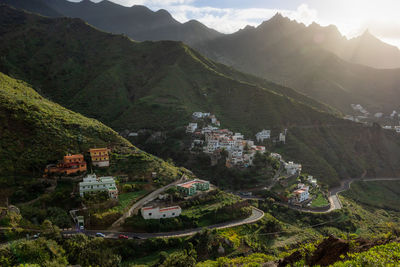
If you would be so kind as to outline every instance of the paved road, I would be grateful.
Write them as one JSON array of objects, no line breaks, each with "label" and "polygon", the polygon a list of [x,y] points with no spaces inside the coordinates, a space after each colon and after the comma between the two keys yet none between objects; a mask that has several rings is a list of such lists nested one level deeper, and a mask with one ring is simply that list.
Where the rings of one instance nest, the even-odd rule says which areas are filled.
[{"label": "paved road", "polygon": [[330,195],[328,198],[329,202],[330,202],[330,206],[329,210],[323,211],[316,211],[306,208],[297,207],[293,206],[289,206],[285,204],[281,204],[292,209],[294,209],[302,212],[317,213],[328,213],[342,208],[343,206],[340,200],[338,195],[341,193],[350,189],[352,182],[357,181],[371,182],[372,181],[400,181],[400,178],[387,178],[381,177],[383,178],[357,178],[347,179],[342,181],[340,186],[333,188],[329,191]]},{"label": "paved road", "polygon": [[[159,237],[160,238],[177,237],[181,237],[193,235],[201,231],[203,228],[200,227],[193,229],[162,233],[142,233],[124,232],[105,230],[88,230],[80,232],[90,236],[95,236],[98,231],[106,235],[106,238],[117,239],[120,234],[126,235],[130,238],[146,239]],[[252,213],[250,217],[244,219],[223,223],[213,225],[206,227],[209,229],[220,229],[229,228],[242,225],[254,223],[260,220],[264,217],[264,212],[252,206]],[[76,231],[63,231],[63,235],[72,235],[80,233]]]},{"label": "paved road", "polygon": [[331,209],[326,212],[328,212],[342,208],[342,204],[338,196],[341,193],[350,189],[352,182],[357,181],[371,182],[374,181],[400,181],[400,178],[387,178],[383,177],[381,178],[359,178],[347,179],[342,181],[340,186],[332,189],[330,191],[330,195],[329,200],[331,204]]},{"label": "paved road", "polygon": [[134,213],[144,205],[148,203],[158,197],[159,193],[160,194],[171,187],[183,182],[185,180],[185,176],[182,176],[182,178],[170,184],[156,190],[152,192],[133,204],[131,208],[126,212],[125,212],[121,218],[114,222],[110,228],[110,230],[116,229],[122,225],[128,217],[132,216]]}]

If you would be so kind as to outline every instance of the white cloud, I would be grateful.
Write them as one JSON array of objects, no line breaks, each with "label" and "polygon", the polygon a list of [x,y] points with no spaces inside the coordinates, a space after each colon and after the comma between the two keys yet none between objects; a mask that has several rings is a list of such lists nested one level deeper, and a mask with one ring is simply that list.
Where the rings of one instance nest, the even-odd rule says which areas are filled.
[{"label": "white cloud", "polygon": [[170,11],[174,18],[181,22],[185,22],[191,19],[195,19],[212,28],[224,33],[231,33],[245,27],[247,25],[256,26],[260,24],[260,22],[267,20],[278,12],[283,14],[283,15],[302,23],[308,24],[317,19],[317,11],[309,8],[306,4],[302,4],[295,10],[266,9],[262,8],[254,8],[240,9],[224,8],[202,7],[198,7],[187,5],[176,5],[167,7],[163,7]]},{"label": "white cloud", "polygon": [[[111,1],[118,4],[129,7],[135,5],[147,5],[145,6],[161,5],[166,6],[180,4],[189,4],[194,2],[196,0],[109,0]],[[102,1],[104,0],[90,0],[93,2],[97,3]],[[79,2],[83,0],[81,0],[67,0],[73,2]]]},{"label": "white cloud", "polygon": [[[201,6],[201,0],[109,0],[125,6],[140,5],[144,5],[155,11],[159,9],[165,9],[171,13],[174,18],[181,22],[185,22],[192,19],[196,19],[209,27],[224,33],[231,33],[245,27],[246,25],[257,26],[263,21],[270,19],[274,14],[278,12],[292,19],[307,25],[314,21],[324,26],[331,24],[336,25],[341,32],[343,34],[350,38],[359,35],[368,28],[372,34],[388,42],[398,46],[400,43],[400,23],[398,17],[398,12],[400,9],[400,0],[327,0],[323,1],[319,0],[303,0],[309,4],[303,3],[293,10],[285,9],[257,8],[219,8],[207,6]],[[99,2],[102,0],[91,0],[94,2]],[[68,0],[77,2],[82,0]]]}]

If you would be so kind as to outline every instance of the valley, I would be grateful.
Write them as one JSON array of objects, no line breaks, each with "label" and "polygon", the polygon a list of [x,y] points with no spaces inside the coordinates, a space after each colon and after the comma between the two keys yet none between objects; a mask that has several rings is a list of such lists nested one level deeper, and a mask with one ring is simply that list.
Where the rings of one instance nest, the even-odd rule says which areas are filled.
[{"label": "valley", "polygon": [[92,266],[151,267],[287,266],[395,266],[400,260],[400,143],[398,111],[400,50],[383,42],[368,31],[358,37],[346,39],[335,26],[305,25],[278,14],[256,27],[250,26],[233,33],[221,33],[194,20],[181,23],[166,10],[155,11],[145,6],[126,7],[107,0],[96,3],[86,0],[75,3],[64,0],[0,0],[0,266]]}]

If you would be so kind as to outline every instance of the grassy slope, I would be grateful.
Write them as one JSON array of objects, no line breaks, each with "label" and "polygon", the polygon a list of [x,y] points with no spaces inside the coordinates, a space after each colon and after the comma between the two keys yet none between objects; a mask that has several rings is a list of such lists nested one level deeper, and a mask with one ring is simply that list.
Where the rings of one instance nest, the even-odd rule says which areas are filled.
[{"label": "grassy slope", "polygon": [[1,174],[20,172],[27,169],[36,170],[42,169],[49,160],[55,160],[60,158],[67,152],[75,152],[84,151],[90,147],[95,145],[100,146],[112,145],[117,146],[131,146],[128,142],[111,129],[93,119],[89,119],[79,114],[66,109],[57,104],[47,100],[38,94],[25,83],[14,79],[0,73],[0,120],[2,126],[0,130],[1,141],[0,146],[1,159],[0,170]]},{"label": "grassy slope", "polygon": [[[181,43],[171,42],[154,42],[134,43],[126,37],[99,32],[77,19],[49,19],[23,13],[3,6],[0,10],[1,15],[0,38],[0,70],[27,81],[42,94],[69,108],[98,119],[116,129],[140,129],[169,130],[187,123],[193,111],[210,111],[216,114],[225,126],[250,136],[263,128],[271,128],[276,131],[289,128],[288,146],[282,152],[289,158],[304,163],[306,171],[314,173],[327,183],[334,184],[338,182],[339,177],[358,176],[367,168],[372,176],[387,173],[393,175],[399,170],[399,163],[395,159],[400,158],[399,140],[393,135],[341,120],[318,110],[333,111],[329,108],[294,91],[236,71],[208,60]],[[331,124],[337,127],[326,127]]]},{"label": "grassy slope", "polygon": [[42,97],[26,84],[0,73],[0,169],[1,177],[30,176],[39,175],[47,163],[58,160],[68,152],[75,153],[83,152],[94,146],[112,146],[115,152],[123,154],[117,156],[122,160],[116,159],[111,168],[128,174],[132,171],[140,175],[148,175],[152,171],[156,170],[165,181],[170,181],[179,176],[181,170],[153,156],[134,148],[128,141],[121,137],[113,130],[94,119],[90,119],[62,107]]},{"label": "grassy slope", "polygon": [[376,182],[353,182],[351,186],[351,190],[341,193],[346,197],[352,199],[358,202],[369,206],[391,210],[400,211],[400,181],[378,181]]}]

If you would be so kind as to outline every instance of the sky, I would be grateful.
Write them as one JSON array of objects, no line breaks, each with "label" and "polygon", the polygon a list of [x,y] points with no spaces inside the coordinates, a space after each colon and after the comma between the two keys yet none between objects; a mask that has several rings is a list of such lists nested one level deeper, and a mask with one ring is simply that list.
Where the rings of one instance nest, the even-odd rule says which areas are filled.
[{"label": "sky", "polygon": [[[373,34],[386,42],[400,47],[400,0],[109,0],[125,6],[140,5],[144,5],[155,11],[161,9],[165,9],[170,12],[175,19],[181,22],[185,22],[191,19],[195,19],[210,27],[224,33],[231,33],[243,28],[247,25],[256,26],[262,22],[269,19],[278,12],[290,18],[308,25],[314,21],[323,26],[326,26],[331,24],[336,25],[340,32],[347,37],[350,38],[360,35],[367,29]],[[99,2],[102,0],[91,0],[94,2]],[[78,2],[81,0],[71,0],[70,1]]]}]

